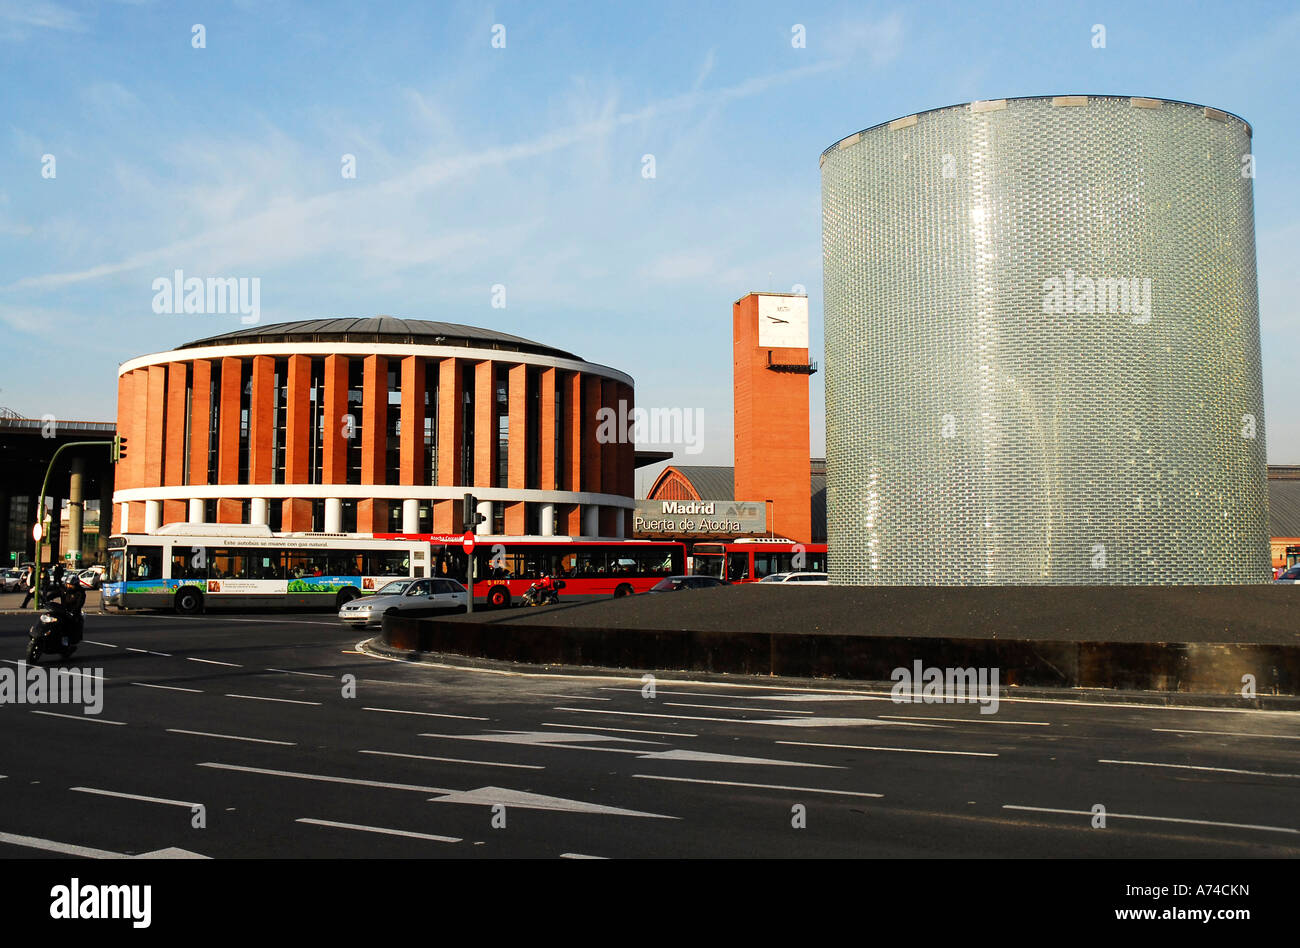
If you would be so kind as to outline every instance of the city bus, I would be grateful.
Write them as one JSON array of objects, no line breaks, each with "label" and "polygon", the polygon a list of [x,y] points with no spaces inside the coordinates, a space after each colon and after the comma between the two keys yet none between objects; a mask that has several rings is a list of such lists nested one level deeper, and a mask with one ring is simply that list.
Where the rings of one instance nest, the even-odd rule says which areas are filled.
[{"label": "city bus", "polygon": [[[473,553],[474,575],[472,588],[475,602],[502,608],[520,600],[531,583],[548,573],[565,583],[560,599],[587,599],[625,596],[645,592],[665,576],[685,574],[686,552],[683,543],[640,540],[589,541],[567,537],[484,537],[478,540]],[[467,585],[466,562],[461,535],[436,535],[380,534],[376,537],[399,538],[417,536],[431,544],[431,575],[453,579]]]},{"label": "city bus", "polygon": [[704,542],[695,544],[692,551],[692,572],[696,575],[710,576],[732,583],[756,582],[771,574],[786,572],[825,572],[827,565],[827,546],[823,544],[799,544],[787,539],[775,538],[754,538],[725,543]]},{"label": "city bus", "polygon": [[109,568],[102,590],[103,604],[124,608],[172,608],[183,614],[195,614],[206,608],[275,608],[314,606],[337,608],[360,596],[370,594],[390,580],[428,574],[431,547],[426,540],[377,540],[372,535],[274,534],[267,526],[170,524],[151,534],[114,535],[108,540]]}]

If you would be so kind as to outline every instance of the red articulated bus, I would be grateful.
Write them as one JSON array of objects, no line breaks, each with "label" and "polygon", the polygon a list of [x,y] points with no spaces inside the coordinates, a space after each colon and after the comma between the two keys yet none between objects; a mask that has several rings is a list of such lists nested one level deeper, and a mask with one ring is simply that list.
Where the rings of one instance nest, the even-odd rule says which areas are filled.
[{"label": "red articulated bus", "polygon": [[756,582],[771,574],[786,572],[826,572],[828,547],[824,544],[799,544],[787,539],[754,538],[738,540],[730,543],[695,543],[692,552],[693,561],[692,574],[710,576],[732,583]]},{"label": "red articulated bus", "polygon": [[[473,592],[475,604],[483,603],[502,608],[520,600],[530,584],[547,573],[565,583],[560,601],[624,596],[645,592],[665,576],[685,574],[686,551],[683,543],[630,540],[591,541],[564,537],[486,537],[478,538],[473,552],[474,570]],[[461,535],[420,534],[375,534],[380,539],[423,539],[432,543],[430,575],[466,582],[466,559]]]}]

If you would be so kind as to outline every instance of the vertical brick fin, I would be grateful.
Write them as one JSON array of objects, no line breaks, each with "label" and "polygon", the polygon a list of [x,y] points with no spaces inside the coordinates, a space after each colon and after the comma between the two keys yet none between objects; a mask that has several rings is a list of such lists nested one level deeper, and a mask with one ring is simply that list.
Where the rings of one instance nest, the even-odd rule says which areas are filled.
[{"label": "vertical brick fin", "polygon": [[[128,461],[114,465],[114,491],[123,491],[133,487],[129,459],[130,449],[134,446],[131,437],[132,428],[131,421],[134,404],[134,373],[128,372],[118,376],[117,419],[116,434],[128,440]],[[120,512],[115,504],[113,533],[120,533]]]},{"label": "vertical brick fin", "polygon": [[312,500],[303,498],[287,498],[282,501],[281,516],[281,528],[283,532],[306,532],[313,530],[312,515]]},{"label": "vertical brick fin", "polygon": [[[237,484],[239,472],[240,407],[243,382],[241,359],[228,357],[221,360],[221,391],[219,411],[218,457],[217,462],[217,484]],[[231,515],[223,500],[218,506],[218,522],[239,522],[239,511]],[[227,516],[235,519],[222,519],[223,508],[227,510]]]},{"label": "vertical brick fin", "polygon": [[496,449],[495,396],[493,381],[494,363],[488,361],[475,364],[474,391],[474,450],[473,485],[477,487],[494,487],[493,462]]},{"label": "vertical brick fin", "polygon": [[209,483],[210,472],[215,470],[215,458],[210,457],[212,370],[214,365],[208,360],[196,360],[192,365],[193,379],[191,395],[191,427],[189,485],[205,485]]},{"label": "vertical brick fin", "polygon": [[[387,422],[387,357],[379,355],[369,355],[364,358],[363,367],[362,426],[362,460],[361,483],[370,485],[383,484],[385,479],[386,434]],[[358,532],[374,532],[361,529],[359,518]]]},{"label": "vertical brick fin", "polygon": [[[619,486],[617,492],[629,497],[635,496],[635,445],[632,419],[635,406],[634,387],[620,381],[618,385],[618,399],[624,403],[623,410],[627,413],[628,421],[627,437],[625,442],[619,445]],[[630,526],[627,536],[631,537]]]},{"label": "vertical brick fin", "polygon": [[349,361],[347,357],[339,355],[328,355],[324,362],[324,423],[322,453],[322,481],[326,484],[345,484],[347,480],[347,442],[343,435],[343,417],[347,412],[347,400]]},{"label": "vertical brick fin", "polygon": [[252,358],[252,387],[250,403],[249,442],[249,484],[269,484],[272,480],[274,424],[274,357],[259,355]]},{"label": "vertical brick fin", "polygon": [[540,409],[539,413],[540,435],[540,488],[544,490],[556,490],[558,474],[555,455],[556,447],[556,412],[557,408],[556,391],[558,370],[553,367],[542,369],[540,376]]},{"label": "vertical brick fin", "polygon": [[[463,423],[461,397],[463,382],[463,366],[456,358],[441,359],[438,366],[439,375],[438,438],[439,485],[462,486],[460,461],[463,448]],[[435,529],[440,531],[439,523],[451,524],[454,518],[447,501],[435,506]],[[449,526],[449,530],[455,531],[455,526]]]},{"label": "vertical brick fin", "polygon": [[[164,471],[164,486],[180,486],[184,484],[185,446],[185,432],[187,424],[185,405],[188,364],[183,362],[174,362],[167,365],[167,399]],[[174,522],[167,518],[164,514],[164,522]],[[181,521],[187,519],[182,515]]]},{"label": "vertical brick fin", "polygon": [[[509,399],[508,404],[509,422],[508,445],[508,487],[512,489],[524,489],[526,484],[528,432],[527,425],[527,374],[529,366],[524,363],[510,367],[508,374]],[[521,533],[523,522],[523,507],[519,504],[518,519]],[[507,521],[507,533],[516,533],[511,530]],[[509,518],[509,507],[506,514]]]},{"label": "vertical brick fin", "polygon": [[[311,357],[297,354],[289,356],[287,368],[286,404],[285,461],[284,484],[304,484],[310,481],[311,414],[310,409],[311,369]],[[282,524],[290,523],[290,506],[287,500],[282,510]],[[304,522],[299,507],[293,507],[292,513],[294,523]],[[310,505],[309,501],[305,520],[310,523]],[[305,530],[310,528],[298,526],[292,530]],[[291,530],[290,526],[282,526],[285,531]]]},{"label": "vertical brick fin", "polygon": [[[613,419],[603,427],[607,436],[603,443],[598,443],[600,462],[600,479],[602,491],[608,493],[617,492],[621,481],[619,469],[620,436],[629,435],[628,428],[628,420],[620,416],[617,392],[617,383],[613,380],[601,378],[600,383],[600,419]],[[602,526],[602,535],[613,535],[611,520],[611,529],[608,533]],[[598,420],[598,433],[601,427]]]},{"label": "vertical brick fin", "polygon": [[586,397],[586,408],[583,412],[581,402],[575,403],[574,409],[580,416],[582,432],[582,490],[590,492],[600,492],[602,488],[601,481],[601,446],[597,440],[597,414],[601,404],[601,380],[599,376],[585,375],[582,378],[582,389]]},{"label": "vertical brick fin", "polygon": [[427,483],[426,472],[427,460],[424,449],[425,404],[426,384],[426,364],[423,358],[418,356],[407,356],[401,360],[401,406],[400,471],[401,483],[405,485],[423,485]]},{"label": "vertical brick fin", "polygon": [[[564,476],[564,488],[569,491],[582,491],[582,474],[583,468],[582,449],[583,427],[581,415],[581,374],[565,372],[562,378],[566,416],[561,423],[565,425]],[[581,531],[570,530],[570,535],[575,535]]]},{"label": "vertical brick fin", "polygon": [[164,422],[166,382],[166,366],[161,364],[147,367],[146,402],[142,415],[145,425],[142,465],[144,475],[141,480],[141,486],[152,487],[162,486],[164,443]]}]

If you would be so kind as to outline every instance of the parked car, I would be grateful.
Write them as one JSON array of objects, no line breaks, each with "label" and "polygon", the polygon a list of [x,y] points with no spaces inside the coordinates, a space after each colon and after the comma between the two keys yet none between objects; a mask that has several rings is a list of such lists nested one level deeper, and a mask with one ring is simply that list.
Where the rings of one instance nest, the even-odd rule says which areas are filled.
[{"label": "parked car", "polygon": [[1283,572],[1274,582],[1285,584],[1300,584],[1300,563]]},{"label": "parked car", "polygon": [[801,572],[787,572],[771,574],[758,581],[762,583],[788,584],[795,583],[809,585],[829,585],[828,574],[823,572],[803,571]]},{"label": "parked car", "polygon": [[102,583],[103,572],[95,567],[91,567],[78,572],[78,580],[83,588],[98,589]]},{"label": "parked car", "polygon": [[13,592],[22,590],[25,588],[23,584],[23,572],[17,569],[7,569],[0,573],[0,591],[7,592]]},{"label": "parked car", "polygon": [[347,625],[357,627],[381,625],[384,615],[392,613],[414,616],[466,611],[468,603],[468,593],[464,586],[454,580],[439,578],[411,578],[391,581],[371,595],[352,600],[339,610],[338,617]]},{"label": "parked car", "polygon": [[659,593],[710,588],[726,585],[717,577],[694,575],[667,576],[649,589],[647,593]]}]

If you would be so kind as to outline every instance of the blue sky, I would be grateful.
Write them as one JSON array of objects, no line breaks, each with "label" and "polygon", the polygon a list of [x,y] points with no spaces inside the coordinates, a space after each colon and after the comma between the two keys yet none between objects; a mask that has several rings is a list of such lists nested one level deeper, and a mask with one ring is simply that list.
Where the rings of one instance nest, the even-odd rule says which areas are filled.
[{"label": "blue sky", "polygon": [[[189,275],[261,278],[262,322],[382,313],[487,326],[541,340],[633,374],[640,405],[702,409],[704,442],[693,463],[731,463],[730,304],[749,290],[809,291],[814,359],[821,353],[820,152],[851,132],[912,112],[977,99],[1068,93],[1141,95],[1188,100],[1236,112],[1254,126],[1256,220],[1270,462],[1300,462],[1300,417],[1293,409],[1300,352],[1300,286],[1294,250],[1300,240],[1300,146],[1294,101],[1300,8],[1290,3],[1156,4],[570,3],[99,2],[0,0],[0,404],[28,415],[112,419],[119,361],[239,326],[238,316],[154,314],[151,283],[180,267]],[[821,374],[813,377],[813,454],[824,451]],[[357,156],[356,179],[339,174],[344,153]],[[506,286],[506,308],[491,307],[492,285]],[[1092,25],[1106,26],[1106,49],[1092,47]],[[792,25],[806,27],[806,49],[791,46]],[[52,376],[51,351],[76,367]],[[205,26],[206,49],[192,48],[192,27]],[[40,175],[45,154],[56,156],[56,178]],[[645,154],[655,155],[655,178],[641,176]],[[505,49],[491,47],[497,23],[505,25]]]}]

